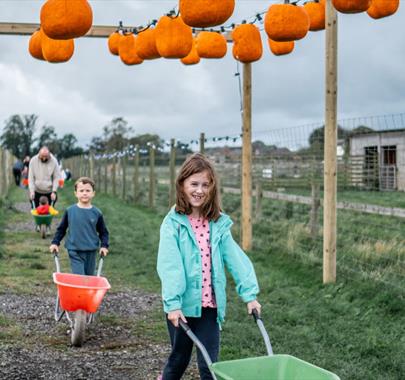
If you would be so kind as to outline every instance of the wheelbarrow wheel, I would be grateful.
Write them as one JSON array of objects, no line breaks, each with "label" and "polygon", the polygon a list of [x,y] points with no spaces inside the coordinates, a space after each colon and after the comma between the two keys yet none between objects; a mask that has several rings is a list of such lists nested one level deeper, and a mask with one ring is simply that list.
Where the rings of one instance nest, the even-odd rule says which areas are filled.
[{"label": "wheelbarrow wheel", "polygon": [[41,224],[40,227],[40,233],[42,238],[45,239],[46,237],[46,226],[45,224]]},{"label": "wheelbarrow wheel", "polygon": [[85,337],[85,332],[87,315],[86,311],[82,310],[79,310],[75,312],[71,335],[71,342],[73,346],[77,347],[81,347],[84,341]]}]

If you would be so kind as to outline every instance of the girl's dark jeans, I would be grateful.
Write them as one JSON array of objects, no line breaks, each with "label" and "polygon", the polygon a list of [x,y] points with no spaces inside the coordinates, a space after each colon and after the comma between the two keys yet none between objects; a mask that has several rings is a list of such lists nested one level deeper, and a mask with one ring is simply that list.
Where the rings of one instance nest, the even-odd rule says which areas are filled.
[{"label": "girl's dark jeans", "polygon": [[[180,380],[189,363],[192,353],[193,343],[181,327],[175,328],[171,322],[167,319],[167,324],[171,342],[172,350],[169,357],[163,372],[163,380]],[[215,362],[218,360],[219,345],[219,326],[217,322],[217,308],[202,308],[202,314],[200,318],[186,317],[189,327],[205,347],[212,361]],[[197,348],[197,361],[201,380],[213,380],[209,369],[200,351]]]}]

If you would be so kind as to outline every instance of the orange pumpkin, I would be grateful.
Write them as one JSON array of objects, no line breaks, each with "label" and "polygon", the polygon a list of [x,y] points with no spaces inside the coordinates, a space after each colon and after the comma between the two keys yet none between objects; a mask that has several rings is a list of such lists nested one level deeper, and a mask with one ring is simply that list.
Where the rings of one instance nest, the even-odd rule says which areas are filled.
[{"label": "orange pumpkin", "polygon": [[324,30],[325,28],[325,4],[324,0],[320,0],[322,1],[311,1],[304,4],[304,7],[308,14],[310,21],[310,25],[309,30],[311,31],[315,31]]},{"label": "orange pumpkin", "polygon": [[204,58],[222,58],[226,55],[227,49],[227,42],[225,38],[221,33],[214,32],[203,31],[197,34],[196,41],[196,46],[199,57]]},{"label": "orange pumpkin", "polygon": [[233,55],[235,59],[241,62],[246,63],[253,62],[258,60],[262,57],[263,49],[260,32],[258,28],[254,25],[250,24],[241,24],[236,27],[232,32],[233,46]]},{"label": "orange pumpkin", "polygon": [[34,32],[31,37],[29,41],[29,52],[31,55],[33,57],[40,60],[45,60],[43,56],[41,43],[42,35],[40,31],[39,30],[35,32]]},{"label": "orange pumpkin", "polygon": [[88,32],[92,25],[93,17],[92,10],[87,0],[47,0],[47,2],[42,6],[40,14],[41,26],[44,33],[49,37],[53,39],[70,39],[79,37],[84,35]]},{"label": "orange pumpkin", "polygon": [[333,5],[336,10],[342,13],[347,13],[347,14],[364,12],[365,11],[369,8],[371,4],[371,0],[332,0]]},{"label": "orange pumpkin", "polygon": [[294,41],[286,41],[280,42],[269,39],[268,40],[269,46],[272,53],[277,56],[284,55],[288,54],[292,52],[295,44]]},{"label": "orange pumpkin", "polygon": [[298,40],[304,38],[309,29],[310,23],[309,17],[304,7],[286,3],[284,4],[275,4],[270,6],[265,16],[265,30],[269,38],[275,41],[280,42]]},{"label": "orange pumpkin", "polygon": [[41,43],[43,56],[46,61],[53,63],[59,63],[68,61],[73,55],[74,51],[74,39],[66,40],[57,40],[49,38],[45,33],[41,32]]},{"label": "orange pumpkin", "polygon": [[162,57],[167,58],[184,58],[189,54],[192,48],[193,40],[192,29],[184,23],[181,17],[177,17],[173,18],[168,16],[162,16],[159,20],[156,27],[156,44],[157,50]]},{"label": "orange pumpkin", "polygon": [[179,8],[181,17],[187,25],[194,27],[209,27],[223,24],[227,20],[231,17],[235,7],[235,0],[179,0]]},{"label": "orange pumpkin", "polygon": [[119,55],[119,42],[122,35],[117,31],[109,35],[108,42],[108,47],[111,54],[115,55]]},{"label": "orange pumpkin", "polygon": [[193,46],[192,49],[189,54],[185,57],[181,59],[181,62],[185,65],[194,65],[199,63],[200,62],[200,58],[197,51],[196,45],[196,41],[194,38],[193,42]]},{"label": "orange pumpkin", "polygon": [[371,17],[375,19],[377,19],[390,16],[396,12],[399,6],[400,1],[398,0],[372,0],[371,6],[367,9],[367,14]]},{"label": "orange pumpkin", "polygon": [[160,55],[157,49],[156,44],[156,30],[151,28],[141,32],[137,36],[137,52],[140,58],[145,59],[153,59],[160,58]]},{"label": "orange pumpkin", "polygon": [[136,38],[132,32],[128,34],[124,34],[120,39],[119,44],[119,54],[120,58],[124,64],[129,65],[135,65],[140,64],[144,61],[137,55],[137,48],[136,44],[137,44]]}]

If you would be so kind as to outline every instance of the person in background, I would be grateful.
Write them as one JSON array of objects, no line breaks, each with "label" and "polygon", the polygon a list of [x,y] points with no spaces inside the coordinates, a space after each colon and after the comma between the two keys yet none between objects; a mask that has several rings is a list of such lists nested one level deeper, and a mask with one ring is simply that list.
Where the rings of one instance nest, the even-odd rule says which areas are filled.
[{"label": "person in background", "polygon": [[46,196],[50,204],[55,204],[57,200],[57,194],[58,184],[60,177],[60,172],[58,163],[55,157],[52,155],[47,147],[42,147],[37,155],[36,155],[30,160],[28,174],[28,181],[30,201],[34,200],[35,207],[39,206],[39,198],[42,196]]},{"label": "person in background", "polygon": [[23,161],[23,163],[24,167],[22,173],[22,186],[25,188],[29,187],[28,186],[28,172],[29,168],[30,156],[26,155]]},{"label": "person in background", "polygon": [[20,186],[21,181],[21,177],[24,166],[22,161],[18,159],[17,159],[13,166],[12,170],[16,186]]},{"label": "person in background", "polygon": [[104,256],[108,254],[109,240],[109,233],[106,227],[103,216],[100,210],[92,205],[92,200],[95,195],[95,183],[91,178],[85,177],[80,177],[75,184],[75,195],[78,201],[77,204],[68,207],[64,214],[53,239],[50,248],[51,253],[55,252],[59,252],[59,246],[67,231],[68,235],[65,244],[70,260],[72,273],[83,275],[94,275],[96,264],[96,255],[98,248],[100,255]]},{"label": "person in background", "polygon": [[[163,308],[166,315],[167,325],[171,343],[171,351],[163,372],[157,379],[169,380],[180,379],[188,366],[192,354],[193,342],[179,326],[180,320],[186,323],[206,348],[211,359],[214,363],[218,358],[220,338],[220,324],[224,321],[226,304],[226,283],[225,268],[229,271],[235,281],[237,292],[246,305],[249,315],[255,308],[260,315],[261,306],[256,299],[259,288],[252,263],[233,238],[231,232],[232,220],[221,211],[217,176],[210,161],[202,154],[196,153],[189,157],[182,166],[176,180],[176,203],[163,220],[161,227],[157,263],[157,269],[162,285]],[[212,379],[211,372],[198,349],[197,360],[201,379],[205,380]]]},{"label": "person in background", "polygon": [[50,215],[54,216],[59,214],[60,213],[51,206],[49,204],[48,198],[45,196],[41,196],[39,199],[39,206],[35,208],[37,209],[32,210],[32,215]]}]

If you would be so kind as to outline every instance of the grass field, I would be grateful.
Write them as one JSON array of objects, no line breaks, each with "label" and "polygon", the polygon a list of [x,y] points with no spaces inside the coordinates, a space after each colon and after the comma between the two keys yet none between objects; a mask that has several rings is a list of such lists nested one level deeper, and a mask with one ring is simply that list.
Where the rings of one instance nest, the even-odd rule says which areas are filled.
[{"label": "grass field", "polygon": [[[263,306],[263,320],[268,329],[275,353],[288,353],[336,373],[343,379],[402,379],[405,375],[405,302],[403,289],[366,278],[356,271],[340,270],[338,264],[338,282],[334,285],[322,285],[322,268],[319,255],[319,238],[314,242],[304,233],[305,227],[304,213],[295,212],[289,221],[284,216],[285,209],[270,204],[264,208],[264,218],[271,214],[271,219],[254,225],[254,249],[249,254],[255,266],[261,288],[259,300]],[[158,211],[140,207],[134,207],[110,196],[101,194],[96,196],[95,205],[103,210],[111,235],[111,253],[106,259],[105,272],[115,291],[136,288],[159,293],[159,281],[155,270],[159,228],[163,215],[163,206]],[[35,284],[49,285],[49,292],[54,290],[50,274],[53,270],[53,262],[47,251],[48,241],[42,241],[35,232],[28,232],[24,235],[8,232],[6,241],[4,234],[0,234],[0,288],[15,292],[36,293]],[[232,280],[228,286],[229,299],[226,322],[223,327],[221,353],[221,360],[263,355],[266,351],[258,330],[247,315],[243,303],[236,297]],[[138,330],[144,339],[162,342],[167,340],[164,321],[160,310],[156,310]],[[8,225],[21,223],[30,216],[6,207],[12,202],[24,201],[24,193],[16,189],[0,211],[1,232]],[[61,193],[59,209],[74,201],[71,186],[67,186]],[[239,213],[236,199],[227,196],[224,200],[224,209],[235,216]],[[12,322],[5,316],[0,316],[0,327],[12,331]],[[355,226],[349,224],[346,228],[356,234]],[[359,254],[355,261],[362,260],[366,263],[366,258]],[[237,238],[239,226],[235,224],[234,233]],[[43,256],[33,255],[32,251],[43,252]],[[61,265],[66,267],[67,263],[65,254]],[[369,230],[370,237],[376,233]]]}]

